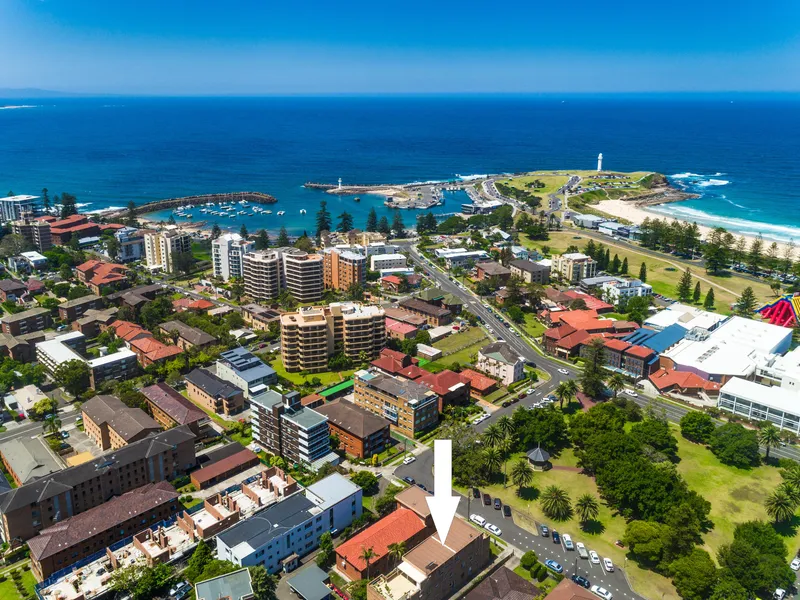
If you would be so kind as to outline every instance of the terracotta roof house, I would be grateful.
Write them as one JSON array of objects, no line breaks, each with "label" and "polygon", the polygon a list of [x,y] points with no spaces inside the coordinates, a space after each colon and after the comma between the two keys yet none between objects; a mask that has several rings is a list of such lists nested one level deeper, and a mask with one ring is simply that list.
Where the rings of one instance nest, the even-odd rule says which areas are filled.
[{"label": "terracotta roof house", "polygon": [[451,370],[448,369],[435,374],[424,371],[422,375],[414,379],[418,383],[424,385],[436,393],[439,397],[439,412],[442,412],[445,406],[458,405],[463,405],[469,403],[470,393],[470,380]]},{"label": "terracotta roof house", "polygon": [[548,353],[566,358],[576,355],[582,347],[597,337],[608,338],[625,336],[640,327],[634,322],[612,320],[600,318],[596,310],[546,311],[545,320],[552,324],[552,327],[544,332],[543,336],[545,348]]},{"label": "terracotta roof house", "polygon": [[205,299],[194,299],[186,297],[187,298],[181,298],[173,301],[173,307],[176,311],[181,312],[187,311],[204,312],[215,307],[215,304]]},{"label": "terracotta roof house", "polygon": [[471,394],[477,398],[481,398],[496,391],[498,382],[494,379],[479,373],[471,369],[463,369],[460,373],[461,377],[468,379],[470,383]]},{"label": "terracotta roof house", "polygon": [[117,336],[125,341],[127,346],[137,355],[137,359],[142,367],[147,367],[156,363],[172,359],[184,351],[177,346],[164,344],[153,337],[152,333],[138,325],[130,322],[117,320],[110,325]]},{"label": "terracotta roof house", "polygon": [[589,591],[573,582],[569,578],[565,578],[546,596],[546,600],[597,600],[597,597]]},{"label": "terracotta roof house", "polygon": [[681,371],[660,369],[649,375],[649,381],[658,389],[660,393],[667,393],[674,392],[683,395],[698,396],[702,393],[711,396],[718,396],[721,385],[718,383],[709,381],[694,373],[686,371]]},{"label": "terracotta roof house", "polygon": [[583,300],[586,304],[587,309],[597,311],[598,313],[611,312],[615,310],[615,306],[588,294],[574,290],[567,290],[562,294],[569,299],[568,304],[575,300]]},{"label": "terracotta roof house", "polygon": [[409,356],[399,351],[392,350],[388,348],[383,348],[380,353],[379,357],[371,362],[371,365],[388,374],[394,375],[400,373],[400,371],[418,363],[418,360]]},{"label": "terracotta roof house", "polygon": [[96,294],[101,295],[103,292],[113,288],[118,289],[127,285],[127,267],[123,265],[96,260],[89,260],[76,267],[76,271],[78,280],[85,284]]},{"label": "terracotta roof house", "polygon": [[187,425],[194,434],[199,435],[201,425],[208,420],[207,414],[173,388],[165,383],[159,383],[144,388],[140,391],[145,397],[155,420],[166,429],[174,426]]},{"label": "terracotta roof house", "polygon": [[418,328],[412,325],[398,321],[387,317],[386,320],[386,330],[389,337],[402,340],[412,338],[416,336],[419,330]]}]

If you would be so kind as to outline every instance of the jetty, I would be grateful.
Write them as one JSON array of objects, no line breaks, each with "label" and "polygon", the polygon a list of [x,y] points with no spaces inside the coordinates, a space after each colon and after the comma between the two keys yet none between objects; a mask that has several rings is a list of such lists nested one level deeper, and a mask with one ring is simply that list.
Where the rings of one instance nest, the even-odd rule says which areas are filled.
[{"label": "jetty", "polygon": [[[239,202],[243,200],[253,204],[276,204],[277,198],[263,192],[246,191],[242,192],[235,192],[195,195],[158,200],[136,205],[133,210],[137,216],[191,204],[197,205],[209,203],[232,202]],[[128,217],[129,209],[125,208],[117,211],[105,213],[104,217],[110,220]]]}]

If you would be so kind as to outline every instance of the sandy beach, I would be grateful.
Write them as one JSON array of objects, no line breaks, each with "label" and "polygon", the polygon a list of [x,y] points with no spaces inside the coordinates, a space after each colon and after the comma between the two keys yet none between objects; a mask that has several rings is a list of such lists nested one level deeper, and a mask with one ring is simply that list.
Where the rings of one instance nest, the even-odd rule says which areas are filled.
[{"label": "sandy beach", "polygon": [[[597,210],[609,215],[630,221],[635,224],[640,225],[646,218],[655,219],[664,219],[668,221],[679,220],[664,214],[648,210],[646,206],[641,206],[632,201],[616,200],[602,200],[595,207]],[[701,232],[704,239],[712,230],[712,228],[698,223],[698,227]],[[788,244],[777,242],[781,255],[785,250]],[[764,239],[764,250],[770,246],[772,241]],[[748,242],[748,246],[755,236],[744,235],[745,238]],[[731,233],[738,239],[742,235],[732,231]],[[798,253],[795,249],[795,257]]]}]

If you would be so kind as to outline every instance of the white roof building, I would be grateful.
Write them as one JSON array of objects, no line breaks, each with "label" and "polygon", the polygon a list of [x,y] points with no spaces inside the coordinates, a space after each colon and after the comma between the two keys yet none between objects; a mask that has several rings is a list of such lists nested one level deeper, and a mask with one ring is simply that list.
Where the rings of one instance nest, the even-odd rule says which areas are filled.
[{"label": "white roof building", "polygon": [[778,387],[770,387],[736,377],[730,380],[722,386],[718,400],[718,408],[738,415],[753,421],[761,421],[768,420],[781,429],[788,429],[796,434],[800,433],[800,395],[795,391]]},{"label": "white roof building", "polygon": [[758,378],[787,389],[792,389],[800,392],[800,346],[781,356],[771,355],[763,357],[763,359],[757,367],[756,374]]},{"label": "white roof building", "polygon": [[644,321],[644,325],[653,329],[662,330],[676,323],[688,330],[698,327],[709,330],[713,329],[717,324],[725,320],[725,316],[703,310],[698,308],[683,304],[677,303],[673,303],[664,310],[654,314],[649,317]]}]

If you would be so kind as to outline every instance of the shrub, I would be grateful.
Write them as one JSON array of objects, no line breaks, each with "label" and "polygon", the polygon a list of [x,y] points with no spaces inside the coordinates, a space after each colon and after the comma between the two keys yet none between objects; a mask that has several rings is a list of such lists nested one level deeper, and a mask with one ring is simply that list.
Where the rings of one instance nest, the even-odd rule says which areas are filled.
[{"label": "shrub", "polygon": [[521,566],[526,570],[530,570],[539,563],[537,561],[537,556],[535,552],[531,551],[526,551],[523,555],[520,562]]},{"label": "shrub", "polygon": [[22,567],[24,571],[29,571],[30,569],[30,565],[26,564],[27,565],[23,565],[23,567]]},{"label": "shrub", "polygon": [[0,575],[0,583],[5,582],[7,579],[5,575]]},{"label": "shrub", "polygon": [[548,572],[546,568],[544,565],[540,565],[536,578],[539,582],[543,582],[548,576]]}]

